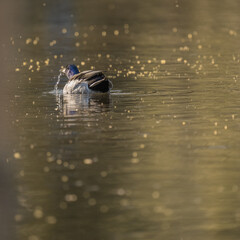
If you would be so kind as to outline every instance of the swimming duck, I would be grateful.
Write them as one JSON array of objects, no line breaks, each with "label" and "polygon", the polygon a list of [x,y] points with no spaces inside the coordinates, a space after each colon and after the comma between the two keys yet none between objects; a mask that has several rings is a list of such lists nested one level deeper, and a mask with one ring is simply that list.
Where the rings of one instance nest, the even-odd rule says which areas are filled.
[{"label": "swimming duck", "polygon": [[63,89],[63,94],[73,94],[78,93],[82,94],[91,93],[105,93],[109,92],[113,85],[112,85],[111,81],[106,78],[102,71],[97,71],[89,70],[81,72],[79,72],[78,68],[74,65],[68,65],[63,69],[59,71],[63,73],[68,77],[68,81],[66,84]]}]

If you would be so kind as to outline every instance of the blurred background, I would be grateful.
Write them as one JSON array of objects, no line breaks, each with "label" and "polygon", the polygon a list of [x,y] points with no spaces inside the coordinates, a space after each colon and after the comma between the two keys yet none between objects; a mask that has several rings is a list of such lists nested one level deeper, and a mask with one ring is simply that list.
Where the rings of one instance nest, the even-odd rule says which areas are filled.
[{"label": "blurred background", "polygon": [[[2,0],[0,4],[1,48],[0,73],[0,239],[5,240],[104,239],[108,240],[135,239],[189,240],[194,239],[238,240],[240,236],[240,176],[238,171],[240,167],[239,128],[239,58],[240,2],[236,0],[221,1],[159,0],[142,1],[128,0],[51,1],[47,0],[27,1]],[[65,77],[60,78],[59,91],[54,91],[60,68],[68,64],[76,64],[81,71],[89,69],[104,70],[114,86],[110,94],[104,96],[62,95],[61,90],[66,82]]]}]

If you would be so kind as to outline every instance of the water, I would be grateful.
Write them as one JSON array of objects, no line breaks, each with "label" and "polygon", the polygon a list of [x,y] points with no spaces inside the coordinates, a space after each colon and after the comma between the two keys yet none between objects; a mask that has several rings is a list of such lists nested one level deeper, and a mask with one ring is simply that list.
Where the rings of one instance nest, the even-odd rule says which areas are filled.
[{"label": "water", "polygon": [[[1,140],[0,223],[0,239],[6,240],[95,239],[147,239],[186,240],[197,239],[238,240],[240,235],[239,144],[239,92],[239,62],[240,58],[239,37],[239,2],[235,0],[227,1],[141,1],[64,1],[33,2],[23,1],[11,5],[9,1],[5,3],[1,16],[8,24],[8,28],[3,27],[1,39],[2,56],[0,65],[2,78],[0,92]],[[63,95],[62,90],[67,79],[58,77],[60,67],[72,63],[78,65],[81,71],[89,69],[103,70],[114,86],[109,95]]]},{"label": "water", "polygon": [[63,73],[59,73],[57,82],[56,83],[54,87],[54,91],[57,92],[58,90],[58,86],[60,82],[62,74]]}]

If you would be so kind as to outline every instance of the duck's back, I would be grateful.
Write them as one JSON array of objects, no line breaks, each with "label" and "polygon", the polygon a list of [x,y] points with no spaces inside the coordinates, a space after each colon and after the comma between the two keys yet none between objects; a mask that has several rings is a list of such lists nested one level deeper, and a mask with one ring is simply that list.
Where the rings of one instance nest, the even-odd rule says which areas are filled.
[{"label": "duck's back", "polygon": [[[106,78],[102,71],[98,71],[88,70],[79,73],[73,76],[69,81],[64,88],[68,86],[69,84],[68,91],[68,93],[79,93],[86,93],[87,90],[97,92],[107,93],[112,87],[112,85],[111,81]],[[72,91],[69,91],[72,87],[73,87]]]}]

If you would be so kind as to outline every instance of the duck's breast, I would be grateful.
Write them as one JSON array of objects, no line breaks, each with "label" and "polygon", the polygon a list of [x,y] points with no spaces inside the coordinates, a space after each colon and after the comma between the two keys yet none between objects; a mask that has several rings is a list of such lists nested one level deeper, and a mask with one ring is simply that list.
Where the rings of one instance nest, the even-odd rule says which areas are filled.
[{"label": "duck's breast", "polygon": [[86,82],[82,82],[78,80],[71,80],[73,81],[69,81],[64,87],[63,90],[63,94],[84,94],[89,93],[90,89],[89,91],[88,84]]}]

